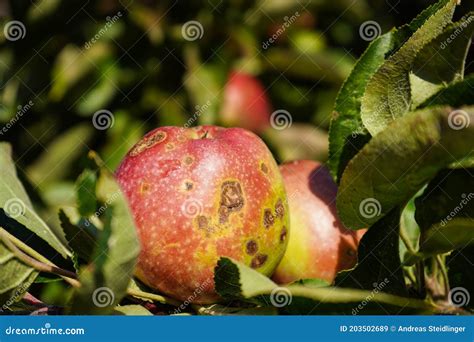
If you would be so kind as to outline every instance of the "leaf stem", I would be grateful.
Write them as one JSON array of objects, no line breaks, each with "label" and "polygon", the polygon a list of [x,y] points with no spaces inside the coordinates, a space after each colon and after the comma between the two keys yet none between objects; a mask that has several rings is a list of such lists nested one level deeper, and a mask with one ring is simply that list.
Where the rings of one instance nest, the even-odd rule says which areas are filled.
[{"label": "leaf stem", "polygon": [[441,255],[437,255],[436,258],[441,274],[443,280],[445,291],[446,296],[448,296],[450,290],[448,273],[443,259]]},{"label": "leaf stem", "polygon": [[60,276],[71,285],[75,287],[80,287],[80,284],[77,280],[77,275],[73,272],[60,268],[41,254],[40,254],[17,238],[9,233],[2,227],[0,227],[0,239],[14,255],[14,256],[27,265],[41,272],[56,274]]},{"label": "leaf stem", "polygon": [[409,239],[405,230],[402,226],[403,225],[400,225],[399,234],[402,241],[406,247],[409,253],[413,255],[416,255],[417,253],[411,243],[410,239]]}]

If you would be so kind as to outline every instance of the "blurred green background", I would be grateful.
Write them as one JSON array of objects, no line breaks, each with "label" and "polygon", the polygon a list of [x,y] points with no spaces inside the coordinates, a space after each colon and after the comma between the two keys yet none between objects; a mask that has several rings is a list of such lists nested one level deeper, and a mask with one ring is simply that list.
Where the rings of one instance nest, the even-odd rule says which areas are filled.
[{"label": "blurred green background", "polygon": [[[341,84],[369,42],[361,37],[358,29],[367,21],[376,21],[383,32],[407,22],[434,1],[426,0],[266,0],[256,1],[234,0],[201,1],[65,0],[12,0],[0,2],[1,31],[0,39],[0,121],[3,126],[1,139],[12,142],[16,161],[21,177],[29,184],[30,190],[42,195],[35,198],[53,213],[55,207],[74,202],[73,182],[79,173],[88,150],[97,150],[110,168],[114,170],[127,150],[146,132],[159,125],[184,125],[199,107],[211,103],[199,119],[200,123],[219,123],[222,89],[231,70],[239,69],[252,74],[262,81],[274,110],[283,109],[292,114],[293,127],[283,132],[264,134],[279,161],[296,158],[315,158],[324,160],[327,154],[327,131],[334,99]],[[114,124],[106,130],[96,129],[92,123],[93,114],[103,109],[113,114]],[[190,42],[182,34],[183,25],[192,19],[203,25],[200,38]],[[4,29],[13,19],[25,25],[21,39],[9,40]],[[270,37],[288,21],[292,21],[275,42],[263,47]],[[464,1],[456,17],[474,9],[473,2]],[[470,60],[467,72],[472,72],[474,65]],[[296,20],[290,19],[298,13]]]}]

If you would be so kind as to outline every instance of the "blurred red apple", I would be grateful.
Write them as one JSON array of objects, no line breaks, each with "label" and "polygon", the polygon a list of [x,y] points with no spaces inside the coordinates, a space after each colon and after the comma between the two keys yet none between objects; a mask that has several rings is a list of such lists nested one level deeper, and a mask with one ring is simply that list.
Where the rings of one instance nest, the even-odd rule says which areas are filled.
[{"label": "blurred red apple", "polygon": [[356,232],[345,228],[338,218],[336,211],[336,202],[337,186],[333,181],[327,168],[319,163],[313,161],[301,160],[282,165],[280,169],[282,173],[287,191],[290,210],[291,232],[287,250],[273,277],[275,281],[281,284],[288,283],[302,279],[319,278],[332,283],[337,273],[342,270],[351,268],[357,263],[357,250],[359,241],[364,231]]},{"label": "blurred red apple", "polygon": [[214,269],[220,257],[225,256],[240,261],[266,275],[271,275],[281,259],[286,248],[289,223],[287,199],[282,177],[276,162],[266,146],[255,134],[239,128],[228,129],[212,126],[204,126],[189,129],[174,127],[161,127],[149,133],[131,149],[118,169],[116,176],[128,200],[135,219],[142,247],[137,266],[137,277],[147,285],[177,299],[197,303],[210,303],[218,300],[213,281]]},{"label": "blurred red apple", "polygon": [[230,76],[224,89],[223,102],[221,109],[221,121],[225,126],[232,127],[240,127],[258,133],[263,132],[270,124],[271,111],[270,102],[266,94],[265,89],[261,82],[253,76],[242,72],[231,72]]}]

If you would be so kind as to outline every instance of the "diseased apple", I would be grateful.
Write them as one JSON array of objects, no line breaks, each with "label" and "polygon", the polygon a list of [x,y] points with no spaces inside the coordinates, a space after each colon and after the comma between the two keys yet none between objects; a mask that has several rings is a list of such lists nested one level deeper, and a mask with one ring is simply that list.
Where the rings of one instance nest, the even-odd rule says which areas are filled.
[{"label": "diseased apple", "polygon": [[302,279],[318,278],[332,283],[338,271],[353,267],[357,261],[357,247],[363,232],[357,232],[346,229],[337,217],[336,208],[336,202],[337,186],[333,181],[327,168],[316,161],[302,160],[285,164],[280,167],[284,180],[289,200],[291,226],[292,228],[287,250],[273,277],[276,282],[283,284]]},{"label": "diseased apple", "polygon": [[223,101],[221,109],[221,121],[225,126],[232,127],[240,127],[258,133],[262,133],[270,124],[271,113],[270,102],[266,94],[265,89],[261,82],[253,76],[247,73],[233,71],[230,75],[224,90]]},{"label": "diseased apple", "polygon": [[224,129],[213,125],[193,128],[163,127],[153,130],[132,148],[117,170],[116,176],[128,200],[135,219],[142,247],[137,266],[137,277],[147,285],[177,299],[195,303],[210,303],[220,299],[215,291],[213,281],[214,269],[220,257],[225,256],[239,261],[270,277],[286,250],[289,221],[287,199],[282,177],[276,162],[266,146],[254,133],[238,128]]}]

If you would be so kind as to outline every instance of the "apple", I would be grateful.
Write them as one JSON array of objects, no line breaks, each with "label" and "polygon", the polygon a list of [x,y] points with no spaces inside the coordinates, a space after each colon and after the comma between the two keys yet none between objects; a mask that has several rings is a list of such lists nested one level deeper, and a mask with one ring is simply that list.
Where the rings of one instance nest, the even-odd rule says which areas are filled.
[{"label": "apple", "polygon": [[258,134],[262,133],[270,125],[271,111],[270,102],[266,94],[265,88],[259,80],[253,76],[247,73],[234,71],[230,73],[229,78],[224,88],[223,101],[220,113],[221,122],[226,126],[231,127],[240,127],[254,132]]},{"label": "apple", "polygon": [[241,262],[267,276],[271,275],[283,256],[286,247],[289,228],[288,204],[282,176],[272,155],[261,139],[251,132],[238,128],[227,129],[214,126],[203,126],[194,128],[162,127],[149,132],[129,151],[116,172],[117,179],[128,200],[136,224],[141,245],[136,274],[139,279],[152,288],[182,301],[202,304],[216,302],[219,298],[215,291],[213,279],[215,267],[219,258],[225,256]]},{"label": "apple", "polygon": [[330,175],[329,170],[318,162],[306,160],[300,160],[281,165],[280,169],[282,173],[287,191],[290,210],[291,232],[286,252],[273,277],[277,283],[284,284],[303,279],[318,278],[332,283],[337,273],[342,270],[351,268],[357,263],[357,247],[363,233],[346,229],[337,216],[336,207],[336,201],[337,187]]}]

